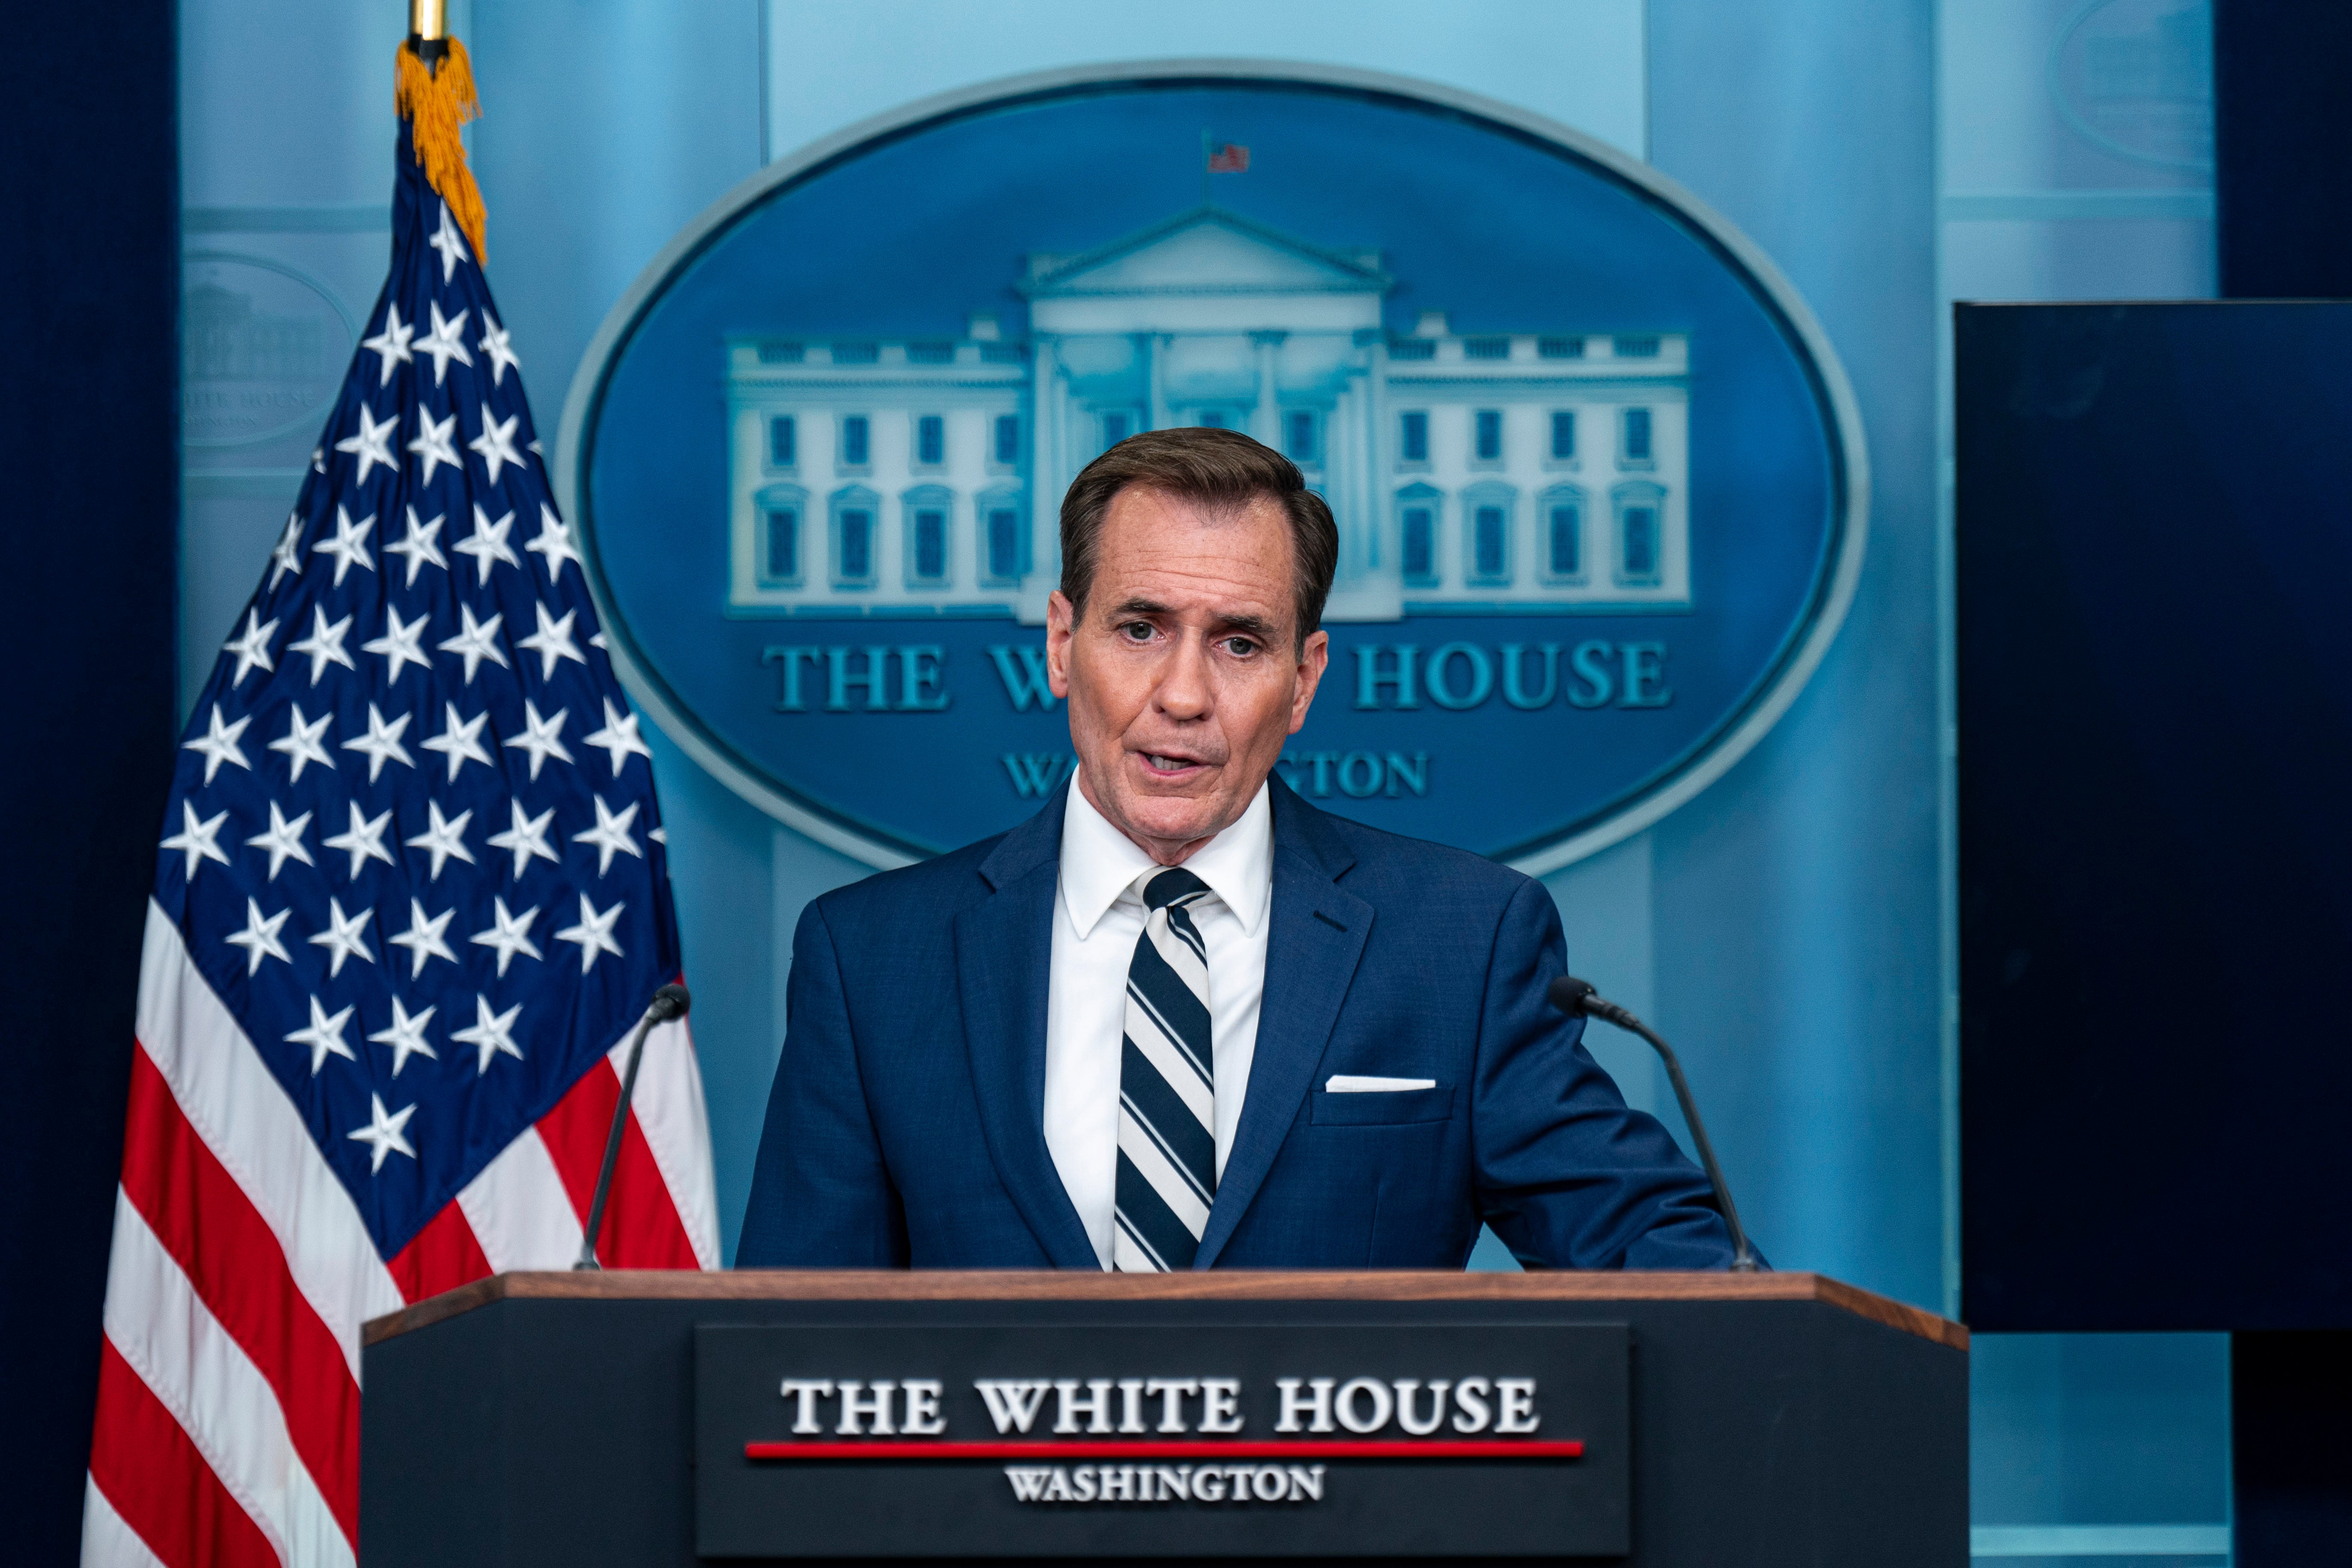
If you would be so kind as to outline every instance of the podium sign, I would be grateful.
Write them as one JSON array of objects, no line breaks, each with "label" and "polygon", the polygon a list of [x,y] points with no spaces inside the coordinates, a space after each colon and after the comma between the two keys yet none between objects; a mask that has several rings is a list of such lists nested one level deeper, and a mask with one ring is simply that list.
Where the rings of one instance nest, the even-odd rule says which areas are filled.
[{"label": "podium sign", "polygon": [[1119,1326],[848,1324],[699,1327],[695,1338],[696,1541],[702,1557],[1623,1556],[1630,1549],[1629,1335],[1623,1323],[1345,1324],[1291,1321],[1259,1325],[1171,1325],[1145,1335]]}]

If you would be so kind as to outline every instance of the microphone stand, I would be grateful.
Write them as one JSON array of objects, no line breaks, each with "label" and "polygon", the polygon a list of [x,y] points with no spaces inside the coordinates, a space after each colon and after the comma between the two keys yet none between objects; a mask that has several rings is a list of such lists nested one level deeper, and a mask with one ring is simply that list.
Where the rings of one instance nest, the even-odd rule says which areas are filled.
[{"label": "microphone stand", "polygon": [[1562,976],[1551,982],[1546,993],[1551,1004],[1571,1017],[1597,1016],[1643,1038],[1663,1058],[1681,1110],[1734,1244],[1735,1255],[1729,1268],[1736,1272],[1757,1272],[1760,1266],[1748,1243],[1726,1182],[1677,1058],[1668,1043],[1630,1011],[1601,996],[1590,983],[1572,976]]},{"label": "microphone stand", "polygon": [[615,1107],[579,1257],[572,1266],[573,1271],[601,1269],[594,1249],[614,1172],[646,1036],[653,1025],[686,1016],[691,998],[683,985],[673,983],[658,988],[634,1035],[619,1099]]}]

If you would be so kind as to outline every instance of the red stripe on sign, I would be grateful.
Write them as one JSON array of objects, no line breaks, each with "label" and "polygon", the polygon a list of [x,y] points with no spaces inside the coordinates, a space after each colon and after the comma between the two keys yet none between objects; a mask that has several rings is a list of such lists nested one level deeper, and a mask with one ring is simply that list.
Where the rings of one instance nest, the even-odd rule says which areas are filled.
[{"label": "red stripe on sign", "polygon": [[386,1265],[405,1299],[413,1303],[491,1274],[493,1270],[458,1202],[449,1201]]},{"label": "red stripe on sign", "polygon": [[[627,1121],[597,1245],[597,1260],[606,1268],[698,1269],[699,1265],[662,1173],[633,1111]],[[537,1125],[582,1225],[585,1225],[620,1089],[619,1075],[607,1059],[591,1068]]]},{"label": "red stripe on sign", "polygon": [[124,1194],[184,1273],[205,1307],[245,1352],[276,1395],[291,1443],[347,1538],[356,1542],[360,1394],[339,1343],[297,1287],[275,1234],[236,1182],[186,1119],[165,1079],[143,1048],[132,1058],[121,1184]]},{"label": "red stripe on sign", "polygon": [[252,1518],[221,1483],[181,1426],[109,1340],[102,1339],[90,1478],[124,1522],[168,1568],[279,1568],[277,1553]]},{"label": "red stripe on sign", "polygon": [[747,1442],[744,1454],[750,1459],[865,1460],[1141,1459],[1565,1459],[1583,1457],[1582,1441],[1383,1441],[977,1443],[868,1442]]}]

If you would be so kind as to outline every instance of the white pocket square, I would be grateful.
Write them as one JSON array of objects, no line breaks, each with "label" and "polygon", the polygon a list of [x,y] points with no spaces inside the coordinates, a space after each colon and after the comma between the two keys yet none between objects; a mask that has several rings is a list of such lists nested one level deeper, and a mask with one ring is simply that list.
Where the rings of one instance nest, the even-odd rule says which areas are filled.
[{"label": "white pocket square", "polygon": [[1328,1079],[1324,1089],[1329,1093],[1370,1093],[1408,1091],[1436,1088],[1435,1079],[1353,1075],[1334,1075]]}]

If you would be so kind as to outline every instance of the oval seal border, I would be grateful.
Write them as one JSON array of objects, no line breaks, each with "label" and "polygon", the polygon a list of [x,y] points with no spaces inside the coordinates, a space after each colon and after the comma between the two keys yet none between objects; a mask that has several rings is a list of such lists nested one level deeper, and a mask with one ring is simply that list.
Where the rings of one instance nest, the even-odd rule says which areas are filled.
[{"label": "oval seal border", "polygon": [[1297,62],[1198,58],[1114,63],[1017,75],[915,100],[818,140],[739,183],[677,233],[613,306],[583,355],[564,400],[552,467],[560,506],[577,530],[610,656],[631,696],[691,758],[740,796],[793,831],[877,869],[907,865],[918,858],[812,807],[709,731],[640,654],[606,584],[586,479],[605,386],[642,320],[678,276],[763,199],[866,148],[989,109],[1137,86],[1291,86],[1436,110],[1561,151],[1623,184],[1684,225],[1748,283],[1782,326],[1813,386],[1830,437],[1834,539],[1804,610],[1746,702],[1667,767],[1638,785],[1603,819],[1510,858],[1512,868],[1538,877],[1599,852],[1651,826],[1718,780],[1772,729],[1821,664],[1850,609],[1863,567],[1869,511],[1868,455],[1860,413],[1843,367],[1810,308],[1769,258],[1736,226],[1662,173],[1591,137],[1528,110],[1461,89],[1388,73]]}]

